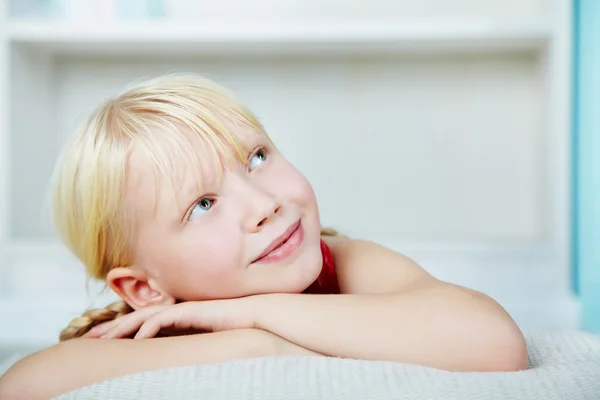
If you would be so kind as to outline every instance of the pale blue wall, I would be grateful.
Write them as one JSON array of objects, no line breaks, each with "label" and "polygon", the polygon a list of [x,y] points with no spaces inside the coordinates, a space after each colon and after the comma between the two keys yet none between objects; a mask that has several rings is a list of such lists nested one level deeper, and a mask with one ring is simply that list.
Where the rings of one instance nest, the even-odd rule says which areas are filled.
[{"label": "pale blue wall", "polygon": [[574,115],[575,151],[574,155],[576,184],[575,189],[575,270],[576,288],[581,298],[583,309],[583,329],[600,333],[600,0],[575,0],[576,7],[574,30],[575,46],[575,99]]}]

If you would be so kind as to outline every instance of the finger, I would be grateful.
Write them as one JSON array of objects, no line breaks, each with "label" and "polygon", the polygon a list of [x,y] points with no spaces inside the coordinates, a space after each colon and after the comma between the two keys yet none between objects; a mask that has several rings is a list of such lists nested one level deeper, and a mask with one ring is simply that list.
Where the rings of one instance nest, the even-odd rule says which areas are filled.
[{"label": "finger", "polygon": [[90,330],[81,336],[81,338],[91,338],[95,339],[99,338],[99,334],[95,333],[94,332]]},{"label": "finger", "polygon": [[143,322],[165,308],[165,306],[152,306],[143,308],[132,313],[121,317],[115,320],[110,322],[111,326],[104,330],[100,338],[116,338],[127,337],[139,329]]},{"label": "finger", "polygon": [[144,315],[131,315],[129,318],[121,317],[119,323],[111,329],[103,334],[100,338],[105,339],[115,339],[120,338],[127,337],[137,331],[140,327],[144,323],[145,317]]},{"label": "finger", "polygon": [[97,338],[101,337],[104,334],[114,328],[115,322],[116,321],[111,321],[109,322],[105,322],[98,325],[89,330],[83,337]]},{"label": "finger", "polygon": [[190,318],[183,311],[182,307],[173,307],[157,313],[143,323],[134,338],[135,339],[142,339],[155,337],[161,330],[165,328],[186,329],[191,328],[193,324]]},{"label": "finger", "polygon": [[152,338],[156,336],[163,327],[160,319],[153,317],[145,322],[139,327],[138,331],[134,337],[134,339],[143,339]]}]

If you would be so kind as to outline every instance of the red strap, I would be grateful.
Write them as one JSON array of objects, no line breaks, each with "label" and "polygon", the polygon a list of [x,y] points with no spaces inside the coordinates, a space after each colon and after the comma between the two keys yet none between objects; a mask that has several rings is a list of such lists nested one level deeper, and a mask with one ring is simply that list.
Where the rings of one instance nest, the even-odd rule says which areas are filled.
[{"label": "red strap", "polygon": [[329,247],[321,238],[320,244],[323,262],[321,273],[315,282],[304,291],[304,293],[311,294],[340,294],[340,291],[333,256]]}]

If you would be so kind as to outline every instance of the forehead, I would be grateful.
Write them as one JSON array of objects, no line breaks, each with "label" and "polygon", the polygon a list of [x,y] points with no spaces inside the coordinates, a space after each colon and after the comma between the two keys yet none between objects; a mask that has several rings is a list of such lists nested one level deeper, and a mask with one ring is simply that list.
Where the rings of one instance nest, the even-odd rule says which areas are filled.
[{"label": "forehead", "polygon": [[250,151],[258,140],[265,139],[265,135],[247,126],[228,127],[234,137],[215,143],[188,129],[180,129],[178,136],[156,134],[156,140],[132,144],[128,161],[126,175],[125,201],[131,212],[156,215],[162,207],[180,206],[182,201],[186,200],[190,192],[196,192],[205,187],[218,185],[224,169],[245,162],[238,153]]}]

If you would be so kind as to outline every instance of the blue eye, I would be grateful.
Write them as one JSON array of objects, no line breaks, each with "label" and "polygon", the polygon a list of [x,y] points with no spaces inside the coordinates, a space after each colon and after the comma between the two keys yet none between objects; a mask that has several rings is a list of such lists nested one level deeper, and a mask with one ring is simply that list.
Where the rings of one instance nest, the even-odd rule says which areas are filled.
[{"label": "blue eye", "polygon": [[259,149],[261,150],[256,151],[249,161],[249,169],[251,170],[255,168],[261,164],[266,161],[267,157],[266,151],[263,149]]},{"label": "blue eye", "polygon": [[188,220],[190,221],[204,214],[210,210],[216,201],[212,199],[204,197],[199,200],[194,206],[194,207],[190,213]]}]

